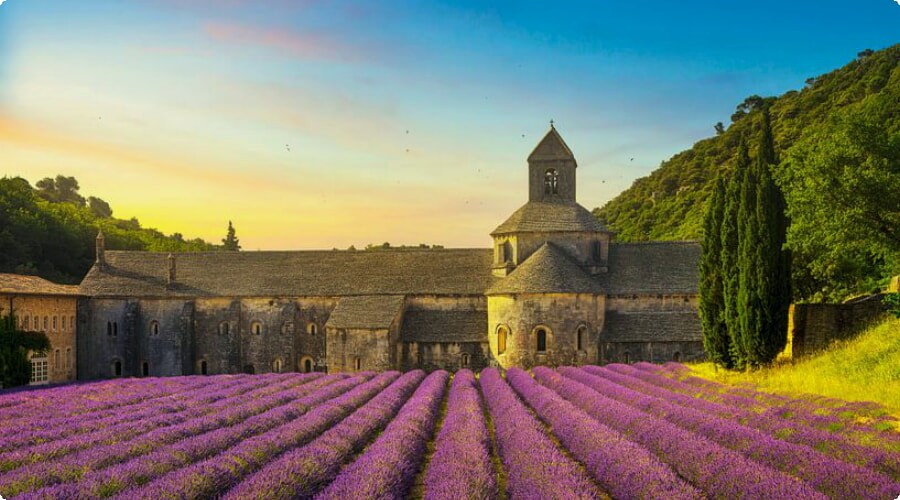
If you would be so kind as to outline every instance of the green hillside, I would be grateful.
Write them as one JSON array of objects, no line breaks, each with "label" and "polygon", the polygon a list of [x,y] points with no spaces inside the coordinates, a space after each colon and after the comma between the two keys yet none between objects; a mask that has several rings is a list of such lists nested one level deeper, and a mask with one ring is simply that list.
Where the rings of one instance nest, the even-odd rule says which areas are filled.
[{"label": "green hillside", "polygon": [[0,272],[33,274],[61,283],[78,283],[94,262],[94,246],[98,228],[103,229],[107,249],[120,250],[175,251],[183,252],[215,250],[220,247],[199,239],[185,240],[180,234],[166,235],[154,229],[142,227],[136,217],[128,220],[112,218],[112,208],[101,199],[94,197],[83,198],[78,192],[78,184],[74,178],[59,176],[55,179],[45,179],[39,182],[37,188],[32,187],[26,179],[4,177],[0,179]]},{"label": "green hillside", "polygon": [[[622,241],[699,239],[705,207],[718,173],[727,174],[732,169],[741,135],[754,136],[760,121],[756,110],[769,107],[777,152],[780,159],[790,158],[795,146],[828,139],[831,128],[842,114],[851,113],[865,114],[876,108],[884,112],[878,118],[883,129],[894,133],[888,142],[892,145],[891,157],[898,151],[897,132],[900,128],[900,110],[896,109],[900,94],[900,44],[876,52],[862,51],[856,59],[840,69],[809,80],[802,90],[788,92],[778,97],[751,96],[738,106],[730,126],[717,135],[697,142],[693,147],[670,158],[649,176],[636,180],[632,186],[602,207],[594,210],[595,215],[604,220]],[[796,294],[798,298],[834,298],[877,285],[886,276],[897,271],[898,262],[866,240],[859,244],[860,255],[849,256],[838,265],[815,263],[823,250],[805,244],[802,238],[822,238],[814,234],[806,235],[794,234],[794,246],[801,251],[796,255],[795,270]],[[897,161],[894,157],[891,169],[897,170]],[[895,237],[893,250],[900,249]],[[892,172],[896,179],[900,172]]]}]

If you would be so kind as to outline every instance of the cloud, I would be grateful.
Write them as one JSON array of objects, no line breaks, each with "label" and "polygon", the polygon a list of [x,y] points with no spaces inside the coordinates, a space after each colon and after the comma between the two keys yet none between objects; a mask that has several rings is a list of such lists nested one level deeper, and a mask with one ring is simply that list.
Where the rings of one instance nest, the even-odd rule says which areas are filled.
[{"label": "cloud", "polygon": [[293,30],[281,28],[263,28],[244,24],[224,22],[208,22],[203,25],[203,30],[206,35],[217,41],[242,45],[263,47],[285,53],[294,57],[313,60],[349,60],[358,58],[357,51],[334,40],[326,35],[318,33],[300,33]]}]

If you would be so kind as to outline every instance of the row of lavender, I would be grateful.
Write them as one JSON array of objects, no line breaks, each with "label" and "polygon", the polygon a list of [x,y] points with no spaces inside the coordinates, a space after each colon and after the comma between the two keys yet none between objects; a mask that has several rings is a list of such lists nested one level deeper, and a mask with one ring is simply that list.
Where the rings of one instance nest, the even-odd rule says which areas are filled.
[{"label": "row of lavender", "polygon": [[[452,378],[444,417],[439,416],[449,377],[446,371],[347,375],[271,375],[252,377],[196,377],[122,382],[118,391],[108,383],[51,389],[41,398],[39,391],[0,398],[0,494],[25,498],[204,498],[223,495],[227,498],[404,498],[420,480],[425,498],[496,498],[502,489],[510,498],[590,498],[707,497],[892,498],[900,493],[898,455],[884,449],[867,447],[816,427],[817,418],[784,419],[749,395],[724,394],[719,388],[693,381],[679,380],[671,367],[613,365],[606,367],[535,369],[532,375],[519,369],[508,370],[505,381],[497,370],[485,370],[478,378],[463,369]],[[62,409],[46,403],[67,396]],[[434,454],[427,458],[428,444],[433,442]]]}]

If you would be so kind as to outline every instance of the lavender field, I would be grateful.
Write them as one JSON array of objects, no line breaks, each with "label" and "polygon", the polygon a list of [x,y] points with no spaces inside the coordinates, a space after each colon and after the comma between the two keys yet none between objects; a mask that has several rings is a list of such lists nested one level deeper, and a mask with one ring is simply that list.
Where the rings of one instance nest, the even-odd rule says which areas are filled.
[{"label": "lavender field", "polygon": [[6,498],[406,498],[859,498],[892,499],[900,495],[900,433],[888,429],[889,419],[875,405],[824,399],[795,399],[726,386],[690,376],[681,365],[638,365],[522,370],[445,373],[274,374],[125,379],[0,394],[0,495]]}]

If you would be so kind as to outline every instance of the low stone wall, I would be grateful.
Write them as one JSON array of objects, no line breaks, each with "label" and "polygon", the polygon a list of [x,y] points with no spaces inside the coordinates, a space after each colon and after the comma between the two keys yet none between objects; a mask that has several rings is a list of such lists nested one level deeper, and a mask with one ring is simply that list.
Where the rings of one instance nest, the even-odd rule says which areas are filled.
[{"label": "low stone wall", "polygon": [[851,338],[871,323],[886,316],[886,308],[882,301],[883,294],[877,294],[841,304],[793,304],[789,328],[792,335],[792,356],[796,358],[805,356],[824,349],[833,341]]}]

